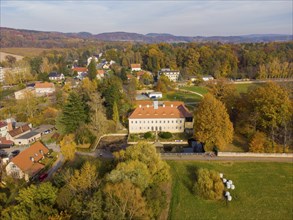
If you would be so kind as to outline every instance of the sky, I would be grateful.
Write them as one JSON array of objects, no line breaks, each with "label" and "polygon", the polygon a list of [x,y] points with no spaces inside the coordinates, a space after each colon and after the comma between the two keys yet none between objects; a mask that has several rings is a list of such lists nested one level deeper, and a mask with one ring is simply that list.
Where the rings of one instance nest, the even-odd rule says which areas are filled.
[{"label": "sky", "polygon": [[167,33],[182,36],[224,36],[254,34],[293,34],[293,0],[256,0],[252,1],[244,0],[221,0],[213,1],[209,0],[201,1],[196,0],[180,1],[172,0],[150,1],[144,0],[128,1],[122,0],[118,1],[78,0],[65,1],[41,0],[0,0],[1,8],[1,15],[0,26],[5,27],[44,31],[75,32],[89,32],[93,34],[118,31],[131,32],[143,34],[152,33]]}]

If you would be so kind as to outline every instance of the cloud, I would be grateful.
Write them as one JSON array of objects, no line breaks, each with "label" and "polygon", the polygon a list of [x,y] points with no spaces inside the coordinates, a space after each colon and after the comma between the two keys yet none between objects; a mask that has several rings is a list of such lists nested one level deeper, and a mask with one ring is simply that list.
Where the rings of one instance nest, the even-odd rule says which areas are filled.
[{"label": "cloud", "polygon": [[17,28],[40,30],[68,32],[74,32],[87,31],[93,33],[98,33],[116,31],[123,31],[141,33],[145,34],[151,32],[164,33],[168,33],[185,36],[206,35],[233,35],[259,33],[281,33],[292,34],[292,1],[286,1],[196,1],[6,1],[1,0],[1,26]]}]

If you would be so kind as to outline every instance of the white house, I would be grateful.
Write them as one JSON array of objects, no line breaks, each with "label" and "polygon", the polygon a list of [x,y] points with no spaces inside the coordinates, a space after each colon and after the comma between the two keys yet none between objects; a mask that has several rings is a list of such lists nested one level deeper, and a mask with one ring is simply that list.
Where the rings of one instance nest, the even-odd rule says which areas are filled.
[{"label": "white house", "polygon": [[98,58],[96,56],[92,56],[88,58],[87,61],[87,67],[89,65],[93,58],[97,64],[98,60]]},{"label": "white house", "polygon": [[203,76],[202,79],[203,81],[207,81],[214,80],[214,77],[210,75],[205,75],[207,76]]},{"label": "white house", "polygon": [[159,71],[158,72],[158,77],[159,79],[161,75],[164,75],[168,77],[170,81],[177,82],[179,78],[180,72],[178,70],[162,69]]},{"label": "white house", "polygon": [[158,99],[162,98],[162,93],[160,92],[151,92],[147,95],[151,98],[154,98]]},{"label": "white house", "polygon": [[56,72],[52,72],[48,75],[49,79],[49,80],[54,81],[60,81],[65,79],[64,74],[62,73],[60,74]]},{"label": "white house", "polygon": [[38,96],[44,96],[49,95],[55,92],[55,87],[53,83],[43,82],[45,83],[38,82],[36,83],[35,84],[35,88],[37,97]]},{"label": "white house", "polygon": [[141,64],[131,64],[131,71],[141,71]]},{"label": "white house", "polygon": [[[22,125],[16,128],[11,130],[9,128],[6,135],[6,139],[15,142],[15,139],[25,134],[29,133],[32,129],[32,125],[30,124],[26,124]],[[10,127],[9,124],[8,122],[8,126]]]},{"label": "white house", "polygon": [[137,101],[138,106],[132,113],[128,118],[129,122],[129,133],[144,133],[150,131],[166,131],[174,133],[181,133],[188,129],[193,129],[193,117],[192,115],[185,106],[183,102],[173,101],[174,102],[168,101]]},{"label": "white house", "polygon": [[20,179],[24,178],[28,182],[31,176],[32,177],[39,173],[45,167],[43,164],[39,163],[40,160],[44,158],[45,155],[49,153],[48,147],[44,146],[41,142],[37,142],[32,145],[23,151],[18,155],[11,160],[6,167],[6,173],[14,178]]}]

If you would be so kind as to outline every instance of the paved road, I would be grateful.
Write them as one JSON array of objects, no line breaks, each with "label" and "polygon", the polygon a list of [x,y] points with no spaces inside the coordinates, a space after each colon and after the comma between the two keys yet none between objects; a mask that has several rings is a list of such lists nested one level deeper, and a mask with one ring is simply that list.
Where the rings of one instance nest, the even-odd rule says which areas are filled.
[{"label": "paved road", "polygon": [[58,154],[58,158],[57,159],[48,172],[47,171],[48,177],[45,179],[47,180],[51,179],[54,173],[63,165],[65,161],[63,155],[59,152]]}]

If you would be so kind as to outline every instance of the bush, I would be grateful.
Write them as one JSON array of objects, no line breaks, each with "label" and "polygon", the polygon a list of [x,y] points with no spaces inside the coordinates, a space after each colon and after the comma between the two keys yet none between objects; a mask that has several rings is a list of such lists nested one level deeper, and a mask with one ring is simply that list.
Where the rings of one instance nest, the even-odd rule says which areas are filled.
[{"label": "bush", "polygon": [[151,138],[152,137],[152,133],[151,132],[147,132],[144,134],[144,138],[147,139]]},{"label": "bush", "polygon": [[223,184],[218,172],[217,172],[213,170],[203,169],[199,169],[197,173],[197,182],[195,183],[194,190],[196,194],[204,198],[204,199],[213,200],[218,200],[222,198],[223,196],[224,188],[224,184]]},{"label": "bush", "polygon": [[160,131],[159,136],[164,139],[168,139],[172,137],[172,133],[168,132],[161,132]]}]

